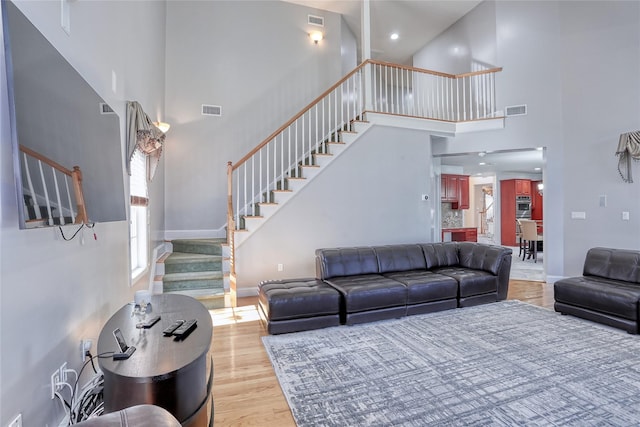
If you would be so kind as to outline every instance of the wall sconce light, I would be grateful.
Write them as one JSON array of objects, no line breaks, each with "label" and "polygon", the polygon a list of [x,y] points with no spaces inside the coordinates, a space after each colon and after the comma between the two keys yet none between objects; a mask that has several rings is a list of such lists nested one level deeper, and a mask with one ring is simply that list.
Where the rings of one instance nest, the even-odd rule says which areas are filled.
[{"label": "wall sconce light", "polygon": [[154,125],[158,128],[164,133],[166,134],[166,133],[170,128],[170,124],[163,122],[153,122]]},{"label": "wall sconce light", "polygon": [[544,186],[543,182],[539,182],[537,185],[537,190],[538,192],[542,197],[543,193]]},{"label": "wall sconce light", "polygon": [[314,44],[318,44],[323,38],[324,37],[322,32],[318,31],[314,31],[309,34],[309,36],[314,43]]}]

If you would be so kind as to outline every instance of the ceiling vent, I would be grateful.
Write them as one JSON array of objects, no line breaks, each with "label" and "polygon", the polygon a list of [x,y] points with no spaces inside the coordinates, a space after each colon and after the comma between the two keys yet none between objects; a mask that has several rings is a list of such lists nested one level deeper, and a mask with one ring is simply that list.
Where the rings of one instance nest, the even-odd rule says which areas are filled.
[{"label": "ceiling vent", "polygon": [[324,18],[319,16],[309,15],[308,16],[308,24],[314,25],[317,26],[324,27]]},{"label": "ceiling vent", "polygon": [[527,105],[526,104],[522,105],[505,107],[505,115],[507,116],[511,116],[526,115],[527,113]]},{"label": "ceiling vent", "polygon": [[221,116],[222,114],[222,108],[221,106],[211,105],[207,105],[203,104],[202,106],[202,110],[201,111],[202,115],[211,116]]},{"label": "ceiling vent", "polygon": [[99,102],[100,114],[115,114],[115,111],[107,104],[103,102],[101,102],[100,104]]}]

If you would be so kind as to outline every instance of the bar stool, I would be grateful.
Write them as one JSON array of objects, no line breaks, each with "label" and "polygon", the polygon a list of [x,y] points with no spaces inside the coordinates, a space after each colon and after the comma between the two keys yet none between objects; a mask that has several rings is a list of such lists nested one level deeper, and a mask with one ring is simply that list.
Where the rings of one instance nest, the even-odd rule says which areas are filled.
[{"label": "bar stool", "polygon": [[519,219],[522,230],[522,237],[524,241],[524,248],[523,261],[528,255],[530,259],[533,252],[533,259],[537,264],[537,252],[538,242],[543,241],[543,236],[538,234],[537,229],[537,222],[533,220]]}]

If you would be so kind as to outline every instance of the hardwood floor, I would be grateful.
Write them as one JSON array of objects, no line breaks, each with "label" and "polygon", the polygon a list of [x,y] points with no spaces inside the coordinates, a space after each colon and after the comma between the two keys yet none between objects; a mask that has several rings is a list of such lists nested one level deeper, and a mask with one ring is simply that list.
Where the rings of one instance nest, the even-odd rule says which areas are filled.
[{"label": "hardwood floor", "polygon": [[[268,333],[260,321],[256,309],[257,297],[239,299],[237,309],[212,310],[214,329],[213,336],[214,380],[213,392],[214,400],[214,426],[226,427],[231,426],[292,427],[296,425],[260,338]],[[515,299],[535,305],[553,309],[553,285],[537,282],[511,280],[508,299]]]}]

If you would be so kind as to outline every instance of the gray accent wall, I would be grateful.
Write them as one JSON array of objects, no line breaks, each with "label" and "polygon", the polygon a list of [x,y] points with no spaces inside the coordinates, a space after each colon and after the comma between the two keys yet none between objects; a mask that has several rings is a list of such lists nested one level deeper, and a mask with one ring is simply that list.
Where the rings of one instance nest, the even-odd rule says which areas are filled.
[{"label": "gray accent wall", "polygon": [[[2,50],[0,61],[0,346],[0,425],[6,426],[18,413],[22,414],[24,426],[58,426],[63,417],[63,404],[50,398],[50,375],[66,361],[70,369],[81,370],[80,339],[93,339],[92,354],[96,353],[98,335],[105,321],[126,302],[132,301],[134,292],[148,287],[148,274],[132,286],[129,271],[129,234],[127,221],[97,223],[94,229],[97,241],[89,229],[68,242],[63,240],[57,228],[19,230],[16,193],[14,185],[4,58]],[[116,2],[69,2],[71,15],[71,36],[64,33],[60,26],[60,2],[44,1],[19,1],[17,5],[118,114],[123,136],[125,123],[125,101],[138,100],[152,117],[162,119],[164,96],[164,35],[165,7],[163,2],[144,1]],[[161,166],[150,188],[152,247],[161,242],[164,220],[163,166]],[[68,238],[76,229],[75,225],[63,228]],[[112,70],[117,76],[116,92],[112,91]],[[123,169],[123,180],[128,188],[128,177]]]},{"label": "gray accent wall", "polygon": [[[640,3],[619,1],[570,2],[486,1],[414,56],[414,66],[426,68],[443,67],[444,71],[461,72],[461,58],[453,55],[455,47],[468,53],[463,59],[470,65],[471,59],[490,60],[495,51],[495,65],[505,68],[496,79],[496,96],[499,109],[512,105],[528,104],[528,115],[507,118],[504,130],[465,135],[435,143],[432,151],[436,154],[517,148],[546,147],[544,205],[545,265],[548,281],[581,273],[586,251],[595,246],[640,249],[640,179],[632,184],[623,183],[618,174],[615,152],[620,133],[640,129],[640,27]],[[586,212],[586,220],[571,219],[571,212]],[[599,195],[607,195],[607,207],[599,207]],[[622,211],[630,212],[630,221],[622,221]],[[633,172],[640,173],[636,164]]]},{"label": "gray accent wall", "polygon": [[[343,66],[348,60],[341,54],[343,24],[341,15],[280,1],[177,1],[167,3],[167,91],[166,100],[168,120],[174,124],[166,152],[166,224],[168,237],[178,237],[182,231],[192,235],[211,235],[224,230],[226,219],[227,186],[226,167],[228,161],[236,162],[343,76]],[[316,45],[310,40],[308,33],[320,27],[307,24],[308,14],[323,16],[325,38]],[[203,116],[200,111],[202,103],[222,106],[222,117]]]},{"label": "gray accent wall", "polygon": [[[261,280],[299,277],[315,277],[315,248],[425,242],[434,242],[434,178],[431,165],[430,134],[424,131],[374,126],[361,136],[291,199],[268,221],[236,249],[236,266],[239,294],[253,293]],[[431,196],[427,202],[420,199],[423,193]],[[277,272],[277,264],[283,264],[283,272]]]}]

